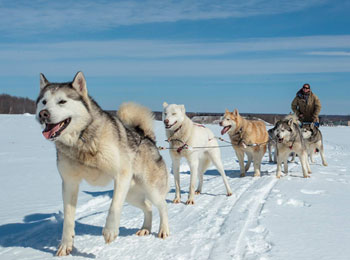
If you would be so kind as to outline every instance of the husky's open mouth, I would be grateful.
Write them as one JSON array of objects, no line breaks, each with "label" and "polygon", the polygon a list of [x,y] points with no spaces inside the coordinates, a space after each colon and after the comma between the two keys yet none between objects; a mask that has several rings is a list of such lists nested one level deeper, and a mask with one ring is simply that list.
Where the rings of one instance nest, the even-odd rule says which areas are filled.
[{"label": "husky's open mouth", "polygon": [[229,131],[232,126],[230,124],[229,126],[225,126],[221,131],[222,136],[223,135]]},{"label": "husky's open mouth", "polygon": [[71,120],[71,118],[68,118],[56,124],[46,124],[46,126],[42,133],[46,139],[52,139],[58,137],[61,133],[69,124]]},{"label": "husky's open mouth", "polygon": [[165,128],[168,129],[169,129],[173,127],[177,122],[176,120],[172,125],[167,125],[166,123]]}]

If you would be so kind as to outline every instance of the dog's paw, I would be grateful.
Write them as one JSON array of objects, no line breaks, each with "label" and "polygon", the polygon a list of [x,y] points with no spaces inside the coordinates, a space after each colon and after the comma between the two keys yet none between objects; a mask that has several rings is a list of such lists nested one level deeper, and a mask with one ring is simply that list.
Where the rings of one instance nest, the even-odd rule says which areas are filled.
[{"label": "dog's paw", "polygon": [[56,251],[56,256],[66,256],[70,254],[73,249],[73,243],[61,243],[58,248],[57,253]]},{"label": "dog's paw", "polygon": [[141,236],[145,236],[150,234],[150,231],[147,229],[141,229],[135,233],[137,234],[135,235]]},{"label": "dog's paw", "polygon": [[180,198],[175,198],[173,201],[174,204],[179,204],[181,202]]},{"label": "dog's paw", "polygon": [[196,190],[195,193],[195,195],[198,195],[202,192],[200,190]]},{"label": "dog's paw", "polygon": [[168,228],[164,228],[163,230],[163,228],[159,231],[158,236],[158,238],[165,239],[170,235],[169,229]]},{"label": "dog's paw", "polygon": [[194,205],[195,203],[194,204],[194,199],[189,199],[186,201],[186,205]]},{"label": "dog's paw", "polygon": [[260,172],[258,173],[254,173],[254,177],[260,177]]},{"label": "dog's paw", "polygon": [[245,177],[246,176],[245,173],[241,173],[240,176],[241,177]]},{"label": "dog's paw", "polygon": [[305,178],[310,178],[310,175],[306,175],[302,176]]},{"label": "dog's paw", "polygon": [[323,162],[323,166],[328,166],[328,163],[327,162]]},{"label": "dog's paw", "polygon": [[229,197],[230,195],[231,197],[233,193],[231,192],[227,192],[227,196]]},{"label": "dog's paw", "polygon": [[281,172],[277,172],[279,173],[276,173],[276,178],[280,179],[281,177]]},{"label": "dog's paw", "polygon": [[118,229],[113,230],[105,227],[102,232],[105,240],[105,243],[108,244],[112,242],[114,240],[115,240],[119,233]]}]

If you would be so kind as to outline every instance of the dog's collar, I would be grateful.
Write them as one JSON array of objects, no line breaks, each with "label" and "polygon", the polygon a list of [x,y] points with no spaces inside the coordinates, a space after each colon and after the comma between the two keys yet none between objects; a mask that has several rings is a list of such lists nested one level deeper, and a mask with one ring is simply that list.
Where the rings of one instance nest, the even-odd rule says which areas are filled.
[{"label": "dog's collar", "polygon": [[179,131],[182,127],[182,125],[181,125],[175,130],[174,130],[173,134],[174,132],[174,134]]},{"label": "dog's collar", "polygon": [[85,137],[84,136],[85,133],[90,125],[92,124],[93,120],[91,119],[89,123],[86,128],[85,128],[81,131],[79,135],[79,139],[84,143],[88,142],[87,141]]},{"label": "dog's collar", "polygon": [[290,150],[292,150],[295,142],[295,138],[292,142],[293,143],[289,146]]}]

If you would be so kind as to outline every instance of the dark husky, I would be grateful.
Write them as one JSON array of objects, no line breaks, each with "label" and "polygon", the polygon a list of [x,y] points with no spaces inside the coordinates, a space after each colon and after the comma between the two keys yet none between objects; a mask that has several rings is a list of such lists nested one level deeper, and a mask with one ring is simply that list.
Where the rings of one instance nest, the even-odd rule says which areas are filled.
[{"label": "dark husky", "polygon": [[322,164],[326,166],[328,165],[325,159],[324,153],[323,140],[322,134],[318,127],[313,123],[309,123],[311,124],[303,124],[301,131],[307,147],[308,154],[312,163],[314,163],[313,154],[314,156],[315,151],[319,151],[322,160]]},{"label": "dark husky", "polygon": [[279,178],[281,177],[281,167],[282,161],[284,164],[284,171],[286,175],[288,172],[288,167],[287,160],[291,152],[295,152],[298,156],[300,160],[302,167],[303,175],[306,179],[311,171],[310,166],[309,166],[306,146],[300,130],[299,123],[295,115],[288,115],[286,118],[278,122],[275,127],[274,133],[276,137],[277,143],[277,164],[276,177]]}]

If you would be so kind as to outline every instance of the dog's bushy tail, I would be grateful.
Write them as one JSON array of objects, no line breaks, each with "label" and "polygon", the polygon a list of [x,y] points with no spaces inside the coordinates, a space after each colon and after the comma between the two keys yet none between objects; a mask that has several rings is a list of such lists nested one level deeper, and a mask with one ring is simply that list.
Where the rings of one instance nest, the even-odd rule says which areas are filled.
[{"label": "dog's bushy tail", "polygon": [[138,104],[131,102],[127,102],[129,103],[123,103],[120,107],[117,113],[118,116],[123,122],[125,124],[136,129],[139,133],[141,129],[144,135],[154,141],[156,140],[153,128],[154,116],[153,112],[152,111],[145,107]]}]

